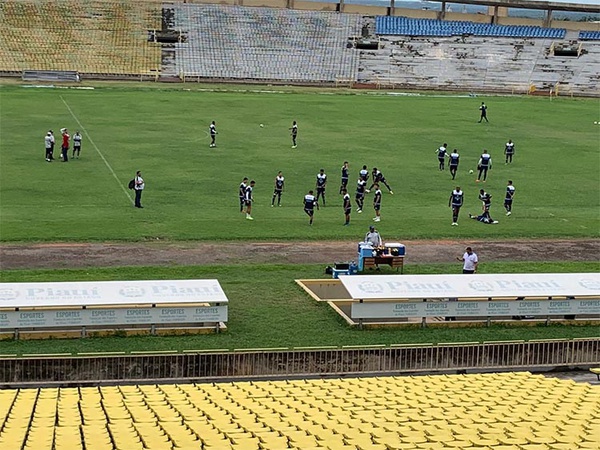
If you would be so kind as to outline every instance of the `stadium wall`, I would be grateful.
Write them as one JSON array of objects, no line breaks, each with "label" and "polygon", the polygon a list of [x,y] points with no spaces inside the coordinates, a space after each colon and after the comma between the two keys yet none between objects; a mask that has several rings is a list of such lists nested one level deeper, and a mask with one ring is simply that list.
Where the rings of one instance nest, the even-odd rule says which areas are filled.
[{"label": "stadium wall", "polygon": [[230,352],[207,352],[197,351],[175,354],[99,355],[77,356],[45,355],[26,358],[0,358],[0,388],[34,385],[71,386],[132,383],[155,383],[159,381],[201,381],[267,379],[278,379],[354,375],[390,375],[436,373],[477,372],[508,370],[546,371],[554,369],[576,368],[587,369],[600,363],[600,337],[588,339],[470,343],[407,345],[362,348],[268,349],[243,350]]}]

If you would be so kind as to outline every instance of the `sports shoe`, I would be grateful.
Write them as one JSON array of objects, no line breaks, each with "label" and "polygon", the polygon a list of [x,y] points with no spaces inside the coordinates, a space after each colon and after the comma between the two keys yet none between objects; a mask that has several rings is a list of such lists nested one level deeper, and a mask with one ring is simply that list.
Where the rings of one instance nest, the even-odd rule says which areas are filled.
[{"label": "sports shoe", "polygon": [[294,149],[297,148],[297,147],[298,146],[294,145],[290,148]]},{"label": "sports shoe", "polygon": [[370,193],[370,190],[368,189],[365,190],[366,193]]},{"label": "sports shoe", "polygon": [[478,179],[474,180],[477,182],[480,182],[480,180]]},{"label": "sports shoe", "polygon": [[274,206],[272,203],[271,207],[275,207]]},{"label": "sports shoe", "polygon": [[454,222],[450,225],[453,226],[458,226],[458,223]]},{"label": "sports shoe", "polygon": [[476,217],[471,214],[469,214],[469,218],[472,219]]},{"label": "sports shoe", "polygon": [[380,217],[377,217],[373,219],[375,222],[380,222],[381,221]]},{"label": "sports shoe", "polygon": [[344,223],[344,226],[349,226],[349,223]]},{"label": "sports shoe", "polygon": [[511,215],[511,211],[508,211],[506,214],[506,216],[510,216]]},{"label": "sports shoe", "polygon": [[357,211],[359,214],[362,213],[362,209],[358,209]]},{"label": "sports shoe", "polygon": [[246,218],[248,220],[254,220],[251,216],[247,215]]},{"label": "sports shoe", "polygon": [[499,222],[495,220],[491,223],[494,224],[498,224]]},{"label": "sports shoe", "polygon": [[393,191],[390,190],[389,192],[391,196],[392,195],[394,194]]}]

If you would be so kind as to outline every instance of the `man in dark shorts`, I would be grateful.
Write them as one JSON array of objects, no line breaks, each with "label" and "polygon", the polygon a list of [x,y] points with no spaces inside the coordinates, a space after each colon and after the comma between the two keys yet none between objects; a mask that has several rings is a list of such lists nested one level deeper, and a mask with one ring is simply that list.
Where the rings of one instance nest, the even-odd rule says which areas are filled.
[{"label": "man in dark shorts", "polygon": [[240,209],[240,213],[243,213],[245,205],[245,197],[246,189],[248,185],[248,178],[244,177],[242,182],[240,183],[239,188],[239,195]]},{"label": "man in dark shorts", "polygon": [[452,192],[449,199],[449,205],[452,209],[452,221],[451,226],[458,226],[458,218],[460,210],[463,204],[464,196],[463,192],[458,185]]},{"label": "man in dark shorts", "polygon": [[339,193],[342,194],[345,189],[347,192],[347,186],[349,178],[349,165],[348,161],[345,161],[341,169],[341,183]]},{"label": "man in dark shorts", "polygon": [[504,150],[505,156],[505,164],[513,163],[512,162],[512,161],[515,151],[515,147],[513,142],[509,139],[505,146],[505,152]]},{"label": "man in dark shorts", "polygon": [[345,187],[342,191],[343,197],[343,208],[345,216],[345,221],[344,226],[348,226],[350,223],[350,217],[352,208],[350,195],[347,192],[347,191]]},{"label": "man in dark shorts", "polygon": [[216,127],[215,121],[212,121],[209,127],[209,131],[211,139],[210,147],[212,148],[216,147],[216,134],[218,134]]},{"label": "man in dark shorts", "polygon": [[449,166],[450,174],[452,175],[452,179],[454,180],[456,175],[459,163],[459,160],[460,156],[456,148],[450,153],[449,158]]},{"label": "man in dark shorts", "polygon": [[361,178],[358,179],[357,184],[355,199],[357,206],[357,211],[359,214],[362,213],[366,188],[366,180],[361,177]]},{"label": "man in dark shorts", "polygon": [[482,102],[480,108],[479,106],[480,114],[480,118],[479,123],[481,123],[484,118],[486,122],[489,122],[487,118],[487,107],[484,102]]},{"label": "man in dark shorts", "polygon": [[513,184],[512,180],[508,180],[505,197],[504,204],[504,205],[506,212],[506,216],[510,216],[512,213],[512,206],[513,198],[515,194],[515,188]]},{"label": "man in dark shorts", "polygon": [[297,139],[298,129],[297,122],[295,121],[293,121],[292,127],[289,129],[291,133],[292,141],[292,147],[293,149],[297,147]]},{"label": "man in dark shorts", "polygon": [[382,172],[375,167],[374,167],[371,174],[373,179],[373,183],[367,190],[368,193],[373,188],[375,184],[381,184],[385,185],[389,192],[389,193],[393,195],[393,192],[390,186],[386,181],[386,179]]},{"label": "man in dark shorts", "polygon": [[305,195],[304,200],[304,209],[305,213],[309,216],[310,220],[309,221],[309,225],[313,225],[314,211],[315,206],[319,210],[319,206],[312,190]]},{"label": "man in dark shorts", "polygon": [[439,166],[439,170],[442,171],[445,169],[445,159],[447,155],[447,143],[445,143],[437,149],[436,152],[438,159]]},{"label": "man in dark shorts", "polygon": [[324,171],[324,169],[320,169],[320,171],[318,175],[317,173],[316,180],[316,189],[317,193],[316,197],[316,201],[318,201],[321,196],[322,199],[322,203],[324,207],[325,205],[325,193],[327,182],[327,176]]},{"label": "man in dark shorts", "polygon": [[272,205],[270,206],[274,207],[275,200],[277,197],[277,206],[281,206],[281,197],[284,187],[284,178],[281,171],[279,171],[275,179],[274,186],[274,191],[272,199]]}]

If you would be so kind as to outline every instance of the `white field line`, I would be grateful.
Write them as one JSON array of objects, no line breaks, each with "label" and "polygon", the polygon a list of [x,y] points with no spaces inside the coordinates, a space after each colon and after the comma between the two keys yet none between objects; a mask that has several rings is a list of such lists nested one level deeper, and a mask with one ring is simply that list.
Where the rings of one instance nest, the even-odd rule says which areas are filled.
[{"label": "white field line", "polygon": [[128,199],[132,204],[134,203],[133,199],[130,194],[125,188],[124,184],[122,182],[118,177],[108,162],[87,131],[62,96],[60,96],[61,99],[70,113],[73,118],[87,137],[87,138],[94,148],[114,178],[117,182]]}]

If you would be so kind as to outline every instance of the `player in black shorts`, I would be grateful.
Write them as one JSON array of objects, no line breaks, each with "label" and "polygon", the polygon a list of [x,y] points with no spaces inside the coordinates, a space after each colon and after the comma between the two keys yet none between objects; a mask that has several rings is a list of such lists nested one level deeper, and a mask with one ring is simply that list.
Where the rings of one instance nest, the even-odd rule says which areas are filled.
[{"label": "player in black shorts", "polygon": [[447,155],[447,143],[445,143],[437,149],[436,152],[438,158],[439,166],[439,170],[441,171],[445,170],[445,159]]},{"label": "player in black shorts", "polygon": [[244,177],[242,182],[240,183],[239,188],[239,195],[240,209],[240,213],[243,213],[245,204],[245,201],[246,189],[248,185],[248,178]]},{"label": "player in black shorts", "polygon": [[347,186],[349,178],[349,165],[348,161],[345,161],[341,169],[341,184],[339,192],[341,194],[342,194],[345,189],[347,192]]},{"label": "player in black shorts", "polygon": [[315,206],[319,210],[319,206],[312,190],[305,195],[304,200],[304,210],[306,214],[310,217],[309,225],[313,225],[314,211]]},{"label": "player in black shorts", "polygon": [[513,156],[515,152],[515,148],[514,144],[511,139],[507,143],[506,142],[504,154],[505,152],[505,164],[513,163],[512,162]]},{"label": "player in black shorts", "polygon": [[358,179],[357,184],[355,199],[357,206],[357,211],[359,214],[362,213],[366,188],[366,180],[361,177],[361,178]]},{"label": "player in black shorts", "polygon": [[393,192],[391,188],[386,181],[386,179],[382,172],[375,167],[372,170],[372,172],[373,184],[367,190],[367,192],[371,192],[369,191],[377,184],[381,184],[385,185],[391,195]]},{"label": "player in black shorts", "polygon": [[350,217],[352,208],[350,195],[347,192],[346,188],[343,188],[342,192],[343,196],[343,208],[345,216],[345,221],[344,226],[348,226],[350,223]]},{"label": "player in black shorts", "polygon": [[459,163],[459,159],[460,157],[458,152],[456,148],[450,153],[449,158],[449,167],[450,173],[452,176],[453,181],[455,178]]},{"label": "player in black shorts", "polygon": [[297,140],[298,128],[296,120],[295,122],[294,120],[291,128],[289,128],[291,134],[293,146],[292,144],[292,148],[296,148],[297,146]]},{"label": "player in black shorts", "polygon": [[318,201],[321,196],[322,198],[322,203],[324,207],[325,205],[325,193],[327,182],[327,176],[324,171],[324,169],[320,169],[320,171],[318,175],[317,173],[316,180],[316,192],[317,190],[316,200]]},{"label": "player in black shorts", "polygon": [[277,206],[281,206],[281,196],[284,189],[284,178],[281,171],[279,171],[275,179],[274,186],[274,191],[272,199],[272,205],[270,206],[274,207],[275,200],[277,197]]}]

